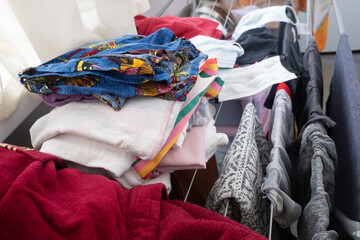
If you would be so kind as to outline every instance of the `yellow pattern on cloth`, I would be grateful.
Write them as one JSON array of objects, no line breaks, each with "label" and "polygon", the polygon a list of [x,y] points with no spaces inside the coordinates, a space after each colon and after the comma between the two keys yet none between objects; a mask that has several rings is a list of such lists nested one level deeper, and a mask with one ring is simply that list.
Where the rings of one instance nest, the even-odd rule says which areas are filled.
[{"label": "yellow pattern on cloth", "polygon": [[157,90],[157,85],[156,83],[151,81],[147,81],[147,82],[140,84],[140,86],[143,92],[144,96],[157,96],[159,94]]}]

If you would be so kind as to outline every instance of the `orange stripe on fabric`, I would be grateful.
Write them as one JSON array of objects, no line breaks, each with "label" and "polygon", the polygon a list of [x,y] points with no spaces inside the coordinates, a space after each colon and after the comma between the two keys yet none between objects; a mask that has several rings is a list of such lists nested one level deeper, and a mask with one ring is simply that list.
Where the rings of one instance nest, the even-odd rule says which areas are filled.
[{"label": "orange stripe on fabric", "polygon": [[161,160],[164,156],[170,149],[175,143],[179,137],[181,133],[180,131],[179,134],[166,146],[161,150],[155,158],[150,161],[149,162],[143,169],[138,172],[139,175],[143,178],[144,178],[159,164]]}]

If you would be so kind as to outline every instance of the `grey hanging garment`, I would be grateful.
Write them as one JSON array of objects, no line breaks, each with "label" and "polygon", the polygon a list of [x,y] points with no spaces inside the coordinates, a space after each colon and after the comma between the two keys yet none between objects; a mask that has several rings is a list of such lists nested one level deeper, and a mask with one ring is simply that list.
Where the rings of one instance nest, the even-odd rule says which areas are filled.
[{"label": "grey hanging garment", "polygon": [[312,123],[306,127],[302,137],[301,146],[299,155],[298,166],[294,173],[294,178],[296,190],[298,194],[300,203],[304,207],[298,230],[299,234],[299,240],[316,239],[338,239],[338,235],[334,230],[327,231],[330,220],[330,213],[334,205],[335,176],[334,174],[337,161],[336,151],[334,142],[328,135],[322,123]]},{"label": "grey hanging garment", "polygon": [[286,228],[297,221],[301,213],[301,206],[291,199],[291,187],[290,178],[292,171],[292,164],[285,149],[294,139],[294,120],[292,112],[292,105],[290,97],[284,89],[285,87],[290,92],[287,86],[283,83],[279,85],[272,110],[270,134],[270,140],[272,145],[272,149],[270,155],[270,162],[266,169],[266,177],[261,190],[266,194],[267,198],[273,203],[274,209],[274,219],[281,227]]},{"label": "grey hanging garment", "polygon": [[335,60],[335,69],[331,84],[329,97],[327,103],[326,113],[330,118],[336,122],[336,126],[329,131],[329,136],[334,140],[338,156],[338,166],[336,178],[335,206],[349,218],[354,221],[360,222],[360,110],[359,106],[360,100],[360,86],[355,64],[346,34],[341,34]]},{"label": "grey hanging garment", "polygon": [[256,232],[266,236],[268,235],[269,217],[269,203],[261,191],[261,187],[266,166],[269,162],[269,149],[260,121],[253,104],[249,103],[245,108],[242,117],[237,133],[223,162],[220,174],[211,191],[207,200],[206,208],[224,215],[227,201],[230,200],[229,207],[226,216],[231,218],[248,227]]},{"label": "grey hanging garment", "polygon": [[315,40],[311,38],[304,56],[304,66],[305,70],[297,88],[297,100],[298,106],[297,119],[298,129],[301,129],[298,137],[287,150],[291,153],[291,158],[294,165],[294,170],[292,180],[292,189],[293,199],[303,207],[303,212],[298,224],[299,239],[337,239],[338,236],[336,232],[327,230],[329,226],[330,214],[333,208],[334,182],[336,159],[336,155],[335,146],[327,134],[326,129],[331,129],[335,124],[329,117],[324,114],[322,109],[323,81],[320,55]]}]

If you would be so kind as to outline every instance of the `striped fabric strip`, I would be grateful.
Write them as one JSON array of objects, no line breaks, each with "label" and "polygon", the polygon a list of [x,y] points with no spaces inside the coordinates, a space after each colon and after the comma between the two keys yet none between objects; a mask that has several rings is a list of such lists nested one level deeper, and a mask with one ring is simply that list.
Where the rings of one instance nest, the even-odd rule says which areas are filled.
[{"label": "striped fabric strip", "polygon": [[211,75],[211,76],[215,76],[217,74],[218,68],[217,59],[215,58],[210,58],[212,59],[207,59],[199,68],[199,74],[201,74],[204,70],[207,71],[207,69],[216,72],[216,74],[215,75]]},{"label": "striped fabric strip", "polygon": [[[217,76],[205,90],[201,92],[184,107],[180,112],[176,120],[174,129],[172,131],[164,145],[159,152],[155,158],[149,161],[140,160],[133,164],[135,171],[144,179],[149,177],[153,169],[157,168],[156,167],[164,156],[167,153],[177,140],[180,134],[184,128],[199,104],[201,99],[205,95],[212,96],[217,96],[224,82]],[[203,72],[205,71],[209,73],[217,74],[217,63],[216,59],[209,59],[200,67],[199,71]],[[210,69],[212,71],[207,71]]]},{"label": "striped fabric strip", "polygon": [[213,98],[217,97],[220,92],[222,87],[224,83],[224,82],[220,77],[216,77],[214,81],[211,84],[208,90],[205,94],[205,97],[212,98]]},{"label": "striped fabric strip", "polygon": [[218,72],[218,68],[217,59],[215,58],[211,59],[208,59],[199,69],[199,75],[204,78],[215,76],[216,76]]},{"label": "striped fabric strip", "polygon": [[[189,113],[184,116],[174,128],[171,133],[166,142],[155,158],[149,161],[145,161],[143,160],[139,161],[136,165],[133,166],[135,170],[141,177],[145,179],[149,177],[149,175],[153,169],[157,168],[156,167],[164,156],[176,142],[179,136],[197,107],[199,105],[200,99],[200,95],[196,104],[195,104]],[[196,102],[195,100],[194,103]]]}]

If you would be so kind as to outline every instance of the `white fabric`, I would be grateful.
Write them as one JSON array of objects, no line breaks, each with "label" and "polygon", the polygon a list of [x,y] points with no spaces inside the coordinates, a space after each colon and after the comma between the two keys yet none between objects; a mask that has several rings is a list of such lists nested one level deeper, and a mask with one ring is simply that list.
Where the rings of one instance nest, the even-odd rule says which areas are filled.
[{"label": "white fabric", "polygon": [[313,9],[314,15],[313,13],[314,19],[314,23],[313,24],[314,28],[314,32],[318,29],[324,20],[324,19],[328,13],[332,4],[332,0],[317,0],[315,1],[314,2],[314,11]]},{"label": "white fabric", "polygon": [[135,168],[131,168],[121,176],[117,178],[115,178],[120,184],[128,189],[138,185],[145,185],[158,183],[162,183],[166,186],[168,194],[171,190],[171,184],[170,173],[161,173],[157,176],[153,178],[151,176],[150,178],[145,180],[140,177],[138,173],[133,169]]},{"label": "white fabric", "polygon": [[295,23],[286,15],[286,10],[287,8],[293,11],[295,17],[297,16],[293,8],[289,6],[271,6],[273,7],[262,8],[251,12],[242,17],[236,27],[232,37],[233,40],[237,40],[243,33],[251,29],[258,28],[263,26],[268,23],[273,22],[285,22],[292,23],[295,25],[299,22],[297,18]]},{"label": "white fabric", "polygon": [[219,102],[241,98],[253,95],[258,93],[270,86],[274,84],[287,81],[296,78],[295,74],[290,72],[282,66],[279,56],[274,56],[255,64],[244,67],[231,69],[219,69],[219,74],[224,81],[224,85],[219,95]]},{"label": "white fabric", "polygon": [[216,132],[215,121],[216,120],[212,119],[206,124],[205,141],[205,158],[206,162],[214,155],[219,148],[223,146],[228,144],[229,140],[228,136],[226,134],[222,133],[218,133]]},{"label": "white fabric", "polygon": [[191,43],[195,45],[200,51],[206,54],[211,58],[217,58],[217,61],[219,68],[233,68],[237,58],[243,55],[244,51],[242,47],[237,43],[232,41],[220,40],[207,36],[200,35],[190,39]]},{"label": "white fabric", "polygon": [[[144,180],[143,179],[142,183],[139,175],[135,173],[137,175],[130,175],[131,178],[125,179],[128,181],[121,181],[124,179],[119,178],[115,178],[122,186],[129,189],[137,185],[138,185],[140,181],[141,185],[145,185],[159,183],[163,183],[166,187],[168,194],[170,193],[171,189],[171,183],[170,174],[168,173],[162,173],[157,176],[157,177]],[[85,173],[90,174],[102,175],[111,179],[114,177],[108,172],[105,169],[99,168],[86,167],[82,165],[77,164],[73,162],[68,161],[64,161],[68,167],[75,168]],[[130,169],[129,172],[131,171]]]},{"label": "white fabric", "polygon": [[150,5],[148,0],[132,0],[133,4],[134,12],[133,12],[135,16],[143,13],[150,9]]},{"label": "white fabric", "polygon": [[0,73],[3,83],[4,95],[14,94],[14,92],[5,93],[10,90],[17,92],[11,99],[4,99],[0,104],[0,109],[6,109],[6,111],[2,110],[0,114],[0,120],[8,117],[16,107],[21,97],[24,92],[24,88],[19,84],[12,84],[12,87],[7,90],[7,85],[11,82],[18,82],[17,77],[18,72],[28,67],[37,65],[82,45],[101,40],[126,34],[137,34],[134,19],[134,13],[138,14],[147,9],[149,4],[147,0],[128,1],[124,0],[79,0],[75,1],[71,0],[52,1],[40,0],[25,1],[17,0],[5,0],[0,2]]},{"label": "white fabric", "polygon": [[189,124],[189,122],[188,122],[179,135],[179,136],[175,143],[172,147],[173,148],[182,148],[183,144],[184,141],[187,135],[187,131]]},{"label": "white fabric", "polygon": [[153,159],[163,145],[163,139],[168,137],[168,128],[172,129],[174,125],[176,118],[182,106],[182,102],[165,100],[156,98],[139,96],[137,97],[129,98],[121,111],[117,112],[106,105],[98,101],[91,101],[73,102],[55,109],[35,122],[30,131],[31,138],[34,148],[47,153],[55,155],[61,158],[84,166],[102,168],[110,172],[114,177],[118,177],[128,170],[137,157],[147,160]]},{"label": "white fabric", "polygon": [[[269,133],[271,118],[271,109],[266,108],[264,105],[268,95],[271,89],[271,85],[269,87],[254,95],[247,97],[241,99],[241,100],[242,109],[245,109],[246,105],[250,102],[252,102],[256,109],[258,114],[261,121],[261,124],[264,131],[265,137]],[[232,135],[235,136],[236,134],[236,130]]]}]

